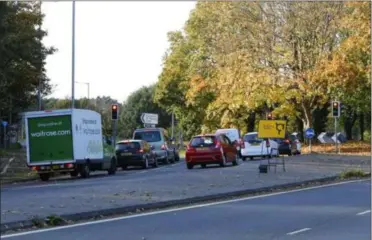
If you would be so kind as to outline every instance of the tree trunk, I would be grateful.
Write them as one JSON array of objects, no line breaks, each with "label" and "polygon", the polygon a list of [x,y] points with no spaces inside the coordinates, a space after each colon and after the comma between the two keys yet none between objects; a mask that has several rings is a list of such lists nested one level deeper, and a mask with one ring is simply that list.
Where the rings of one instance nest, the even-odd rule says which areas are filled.
[{"label": "tree trunk", "polygon": [[361,141],[364,141],[364,129],[365,131],[364,126],[364,113],[360,113],[359,118],[360,131],[361,137]]},{"label": "tree trunk", "polygon": [[255,128],[256,113],[255,112],[251,112],[249,115],[249,116],[246,120],[247,128],[247,132],[253,132]]},{"label": "tree trunk", "polygon": [[304,127],[304,123],[302,119],[298,118],[296,118],[297,131],[299,134],[298,136],[301,142],[302,140],[302,143],[304,139],[303,137]]},{"label": "tree trunk", "polygon": [[346,115],[344,118],[344,132],[345,130],[347,140],[352,140],[352,130],[354,125],[357,118],[357,114],[356,113],[353,109],[349,107],[345,107],[346,112],[345,110]]}]

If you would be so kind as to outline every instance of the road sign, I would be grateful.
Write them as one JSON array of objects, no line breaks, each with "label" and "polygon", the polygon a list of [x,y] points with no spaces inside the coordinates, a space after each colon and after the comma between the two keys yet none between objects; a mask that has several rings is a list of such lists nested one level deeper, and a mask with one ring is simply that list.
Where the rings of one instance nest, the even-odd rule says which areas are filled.
[{"label": "road sign", "polygon": [[2,126],[5,127],[9,124],[8,123],[7,121],[2,121]]},{"label": "road sign", "polygon": [[286,121],[282,120],[260,120],[259,125],[258,134],[258,138],[285,138],[286,126]]},{"label": "road sign", "polygon": [[142,123],[147,124],[154,124],[154,125],[158,124],[158,114],[146,113],[142,113],[141,118]]},{"label": "road sign", "polygon": [[305,133],[305,137],[310,139],[314,137],[315,135],[314,129],[310,128],[309,128],[307,129],[306,129]]},{"label": "road sign", "polygon": [[326,133],[327,132],[322,132],[322,133],[317,136],[319,137],[317,137],[320,142],[324,144],[329,143],[334,143],[333,139],[331,137],[333,136],[329,136],[331,135]]}]

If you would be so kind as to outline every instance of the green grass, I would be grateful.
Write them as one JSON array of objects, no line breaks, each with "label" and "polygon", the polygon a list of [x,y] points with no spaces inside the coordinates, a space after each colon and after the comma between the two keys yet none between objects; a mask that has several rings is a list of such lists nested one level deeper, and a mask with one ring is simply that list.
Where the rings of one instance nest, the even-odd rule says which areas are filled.
[{"label": "green grass", "polygon": [[352,169],[350,170],[346,170],[341,173],[340,176],[341,179],[358,178],[363,177],[367,177],[371,175],[367,173],[366,173],[363,171],[359,169]]}]

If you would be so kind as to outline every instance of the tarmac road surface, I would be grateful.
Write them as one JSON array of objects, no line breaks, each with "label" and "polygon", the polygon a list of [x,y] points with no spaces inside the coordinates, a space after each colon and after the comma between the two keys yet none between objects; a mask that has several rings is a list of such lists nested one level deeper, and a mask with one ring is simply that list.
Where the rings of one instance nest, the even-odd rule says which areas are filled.
[{"label": "tarmac road surface", "polygon": [[66,239],[93,240],[109,239],[114,240],[124,239],[137,240],[200,240],[253,239],[257,240],[266,239],[336,240],[365,239],[371,239],[371,189],[370,180],[333,184],[301,190],[296,190],[283,193],[277,193],[260,196],[194,206],[178,209],[174,209],[117,218],[61,227],[52,229],[40,230],[12,235],[2,236],[2,239],[29,240],[49,239],[58,240]]}]

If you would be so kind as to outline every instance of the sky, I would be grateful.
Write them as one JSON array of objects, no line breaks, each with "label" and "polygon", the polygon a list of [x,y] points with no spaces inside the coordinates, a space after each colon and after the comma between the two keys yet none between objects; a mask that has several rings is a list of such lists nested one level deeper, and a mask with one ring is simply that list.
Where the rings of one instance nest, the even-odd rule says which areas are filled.
[{"label": "sky", "polygon": [[[76,1],[75,40],[75,81],[80,83],[75,83],[75,99],[88,96],[88,85],[83,83],[89,82],[90,97],[103,96],[109,96],[122,102],[126,99],[128,95],[139,88],[156,82],[161,71],[162,58],[169,45],[167,38],[167,32],[182,29],[196,3],[191,1],[173,2],[149,2],[141,1],[137,2],[119,1],[104,2],[100,1],[89,2],[85,1]],[[43,2],[42,10],[45,15],[43,29],[47,31],[49,35],[42,40],[46,46],[53,46],[59,50],[47,58],[46,65],[47,74],[54,88],[53,93],[49,96],[58,98],[71,97],[72,35],[72,2]]]}]

